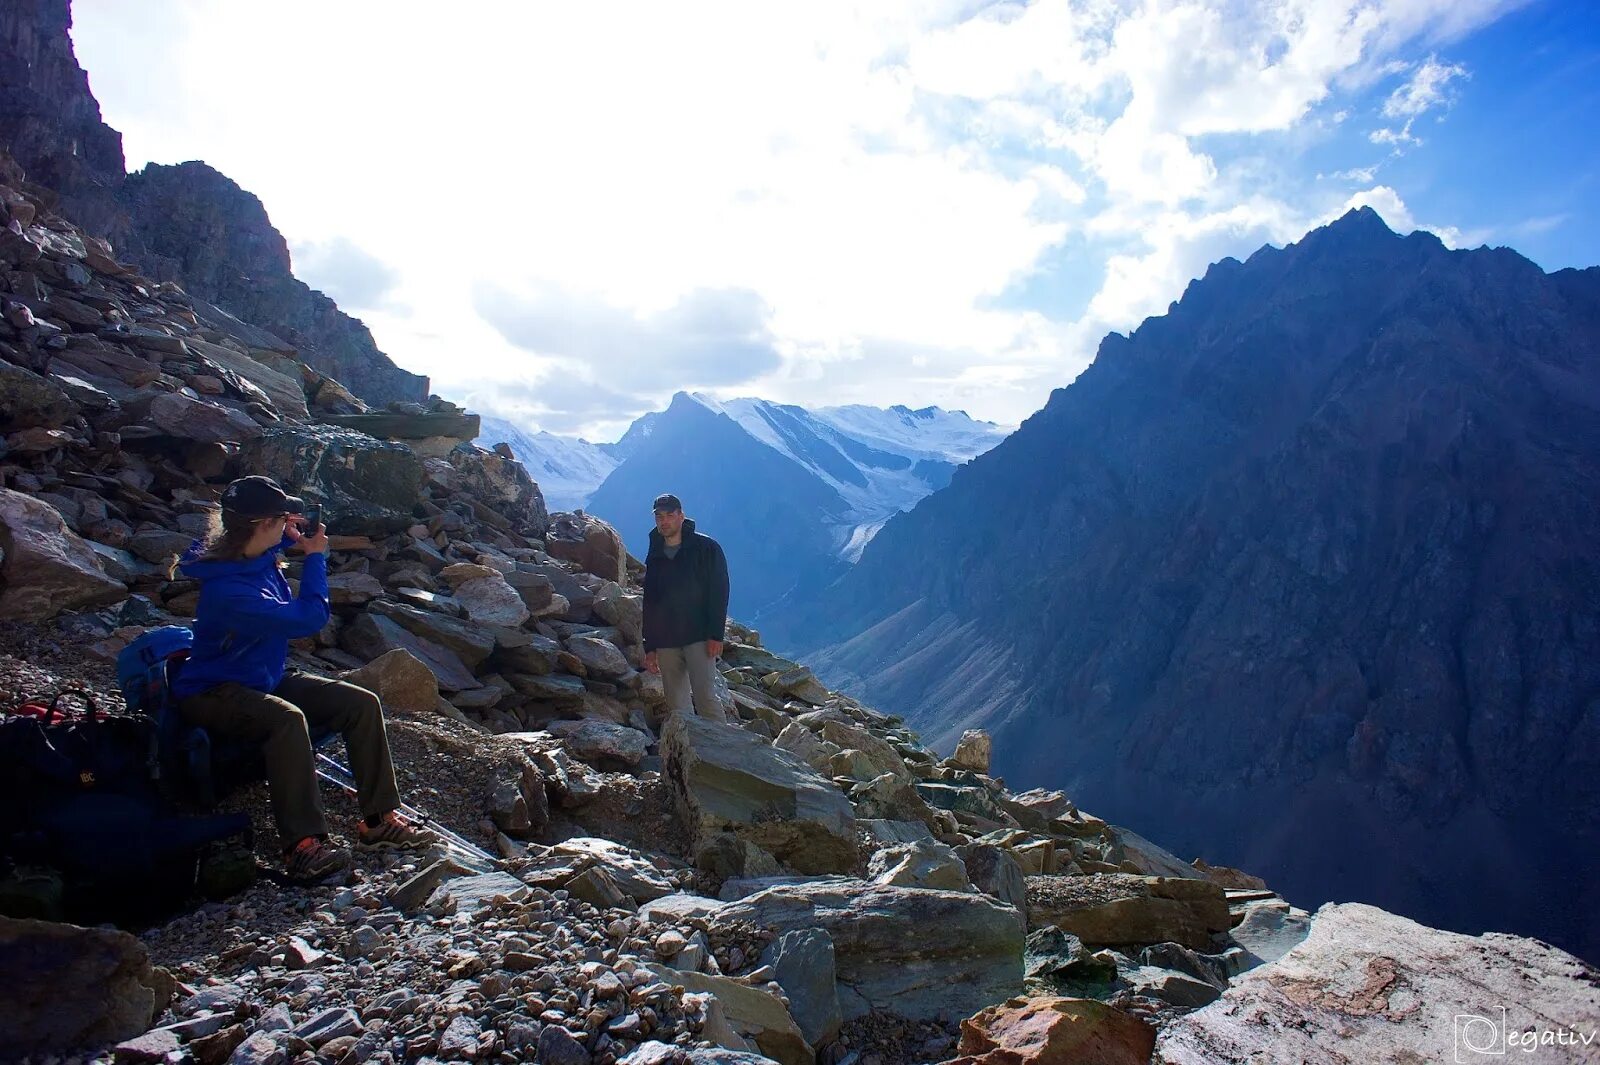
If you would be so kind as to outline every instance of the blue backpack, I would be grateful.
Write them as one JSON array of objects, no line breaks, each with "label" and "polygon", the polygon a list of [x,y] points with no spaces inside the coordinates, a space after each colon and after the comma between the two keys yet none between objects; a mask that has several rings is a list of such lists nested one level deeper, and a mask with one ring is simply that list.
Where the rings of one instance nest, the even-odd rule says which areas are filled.
[{"label": "blue backpack", "polygon": [[118,682],[129,711],[154,720],[156,745],[155,770],[171,796],[195,799],[208,806],[215,803],[215,794],[210,785],[210,744],[205,732],[187,725],[178,713],[170,684],[194,646],[193,630],[182,626],[159,626],[140,635],[117,655]]},{"label": "blue backpack", "polygon": [[170,681],[178,663],[187,658],[193,647],[194,635],[190,628],[179,626],[162,626],[143,633],[119,653],[117,660],[118,682],[129,710],[145,714],[160,723],[174,707],[170,689]]}]

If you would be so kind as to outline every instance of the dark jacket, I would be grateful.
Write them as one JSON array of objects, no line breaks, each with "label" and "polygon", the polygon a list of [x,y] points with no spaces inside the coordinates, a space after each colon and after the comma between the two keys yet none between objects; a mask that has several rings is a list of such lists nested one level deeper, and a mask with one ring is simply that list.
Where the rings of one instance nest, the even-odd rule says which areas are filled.
[{"label": "dark jacket", "polygon": [[672,559],[664,553],[665,542],[659,531],[651,530],[644,583],[643,636],[645,651],[686,646],[704,640],[724,641],[729,592],[729,581],[725,555],[717,541],[696,531],[693,519],[684,520],[680,548]]},{"label": "dark jacket", "polygon": [[253,559],[230,561],[201,561],[198,556],[202,545],[197,541],[180,561],[181,574],[202,582],[195,620],[193,649],[174,682],[173,695],[185,697],[231,681],[262,692],[272,692],[283,679],[290,639],[315,635],[327,624],[330,613],[325,554],[306,555],[297,599],[278,568],[279,554],[290,541],[286,541]]}]

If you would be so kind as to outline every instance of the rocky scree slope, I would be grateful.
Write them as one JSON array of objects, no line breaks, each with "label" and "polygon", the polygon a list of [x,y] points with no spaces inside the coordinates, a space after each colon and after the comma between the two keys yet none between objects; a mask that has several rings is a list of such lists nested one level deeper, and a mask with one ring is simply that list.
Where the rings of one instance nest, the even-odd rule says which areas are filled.
[{"label": "rocky scree slope", "polygon": [[[0,1047],[50,1061],[239,1063],[552,1062],[586,1065],[1064,1061],[1256,1061],[1282,1043],[1322,1060],[1354,1048],[1370,1058],[1444,1045],[1440,1019],[1417,996],[1458,1012],[1508,1004],[1517,1023],[1600,1024],[1595,971],[1548,945],[1507,936],[1453,937],[1363,906],[1297,910],[1252,876],[1176,856],[1081,809],[1060,792],[1014,792],[989,772],[990,738],[972,731],[941,759],[900,722],[829,689],[735,623],[718,681],[723,721],[665,715],[659,681],[641,671],[639,571],[613,528],[580,514],[547,514],[538,488],[509,454],[473,447],[477,419],[438,403],[364,412],[334,381],[195,316],[182,289],[141,277],[29,195],[12,166],[1,166],[0,327],[0,614],[10,620],[1,670],[9,693],[72,680],[102,686],[117,651],[145,628],[188,618],[197,590],[165,569],[212,514],[221,485],[243,470],[267,470],[324,502],[333,528],[330,625],[292,649],[296,666],[356,680],[383,696],[406,794],[434,818],[491,849],[489,861],[453,851],[362,858],[343,882],[289,889],[269,881],[135,934],[0,916]],[[276,849],[259,786],[244,793],[267,861]],[[339,824],[355,812],[333,795]]]},{"label": "rocky scree slope", "polygon": [[[1399,237],[1363,208],[1287,247],[1215,264],[1165,315],[1103,342],[1095,363],[1000,446],[957,473],[950,487],[889,524],[836,586],[765,626],[774,645],[810,651],[822,676],[908,718],[941,743],[970,727],[990,727],[1006,772],[1055,786],[1152,836],[1262,872],[1293,898],[1356,898],[1467,932],[1507,926],[1600,957],[1600,924],[1580,885],[1595,883],[1600,736],[1600,347],[1600,269],[1546,273],[1508,249],[1450,252],[1428,233]],[[1482,875],[1485,868],[1519,868],[1517,876]]]},{"label": "rocky scree slope", "polygon": [[365,326],[293,276],[287,246],[257,198],[203,162],[150,166],[126,175],[120,134],[103,123],[86,74],[75,59],[69,34],[71,14],[68,0],[18,0],[0,9],[0,142],[69,217],[91,235],[107,239],[147,276],[159,281],[181,281],[202,318],[216,305],[258,329],[249,336],[252,345],[298,355],[315,369],[337,379],[367,402],[421,401],[428,395],[428,379],[401,370],[378,348]]}]

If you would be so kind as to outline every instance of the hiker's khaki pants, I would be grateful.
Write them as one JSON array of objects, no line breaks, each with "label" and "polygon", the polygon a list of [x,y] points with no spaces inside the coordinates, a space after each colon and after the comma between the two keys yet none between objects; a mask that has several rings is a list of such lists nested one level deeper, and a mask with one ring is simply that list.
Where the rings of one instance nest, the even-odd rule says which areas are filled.
[{"label": "hiker's khaki pants", "polygon": [[721,721],[726,719],[715,692],[714,681],[714,663],[708,652],[706,643],[702,641],[682,647],[657,649],[657,657],[669,712],[688,712],[691,708],[701,717]]},{"label": "hiker's khaki pants", "polygon": [[282,846],[287,847],[308,836],[323,835],[328,831],[315,770],[316,764],[308,724],[330,727],[343,735],[358,791],[359,809],[364,816],[382,815],[400,805],[380,701],[373,692],[350,683],[290,671],[270,695],[230,681],[179,701],[178,710],[187,721],[217,736],[263,744],[272,806]]}]

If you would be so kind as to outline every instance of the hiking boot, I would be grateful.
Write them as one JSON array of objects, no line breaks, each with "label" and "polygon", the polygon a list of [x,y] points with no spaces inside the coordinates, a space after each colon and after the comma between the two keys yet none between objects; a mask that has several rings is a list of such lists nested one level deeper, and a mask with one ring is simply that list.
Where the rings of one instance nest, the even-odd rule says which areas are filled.
[{"label": "hiking boot", "polygon": [[397,811],[392,810],[383,815],[377,827],[369,827],[364,818],[357,825],[357,846],[372,850],[415,850],[424,849],[438,842],[438,837],[431,831],[414,825]]},{"label": "hiking boot", "polygon": [[343,870],[349,865],[350,853],[344,848],[335,845],[325,838],[317,837],[305,837],[285,854],[286,875],[293,881],[317,881]]}]

